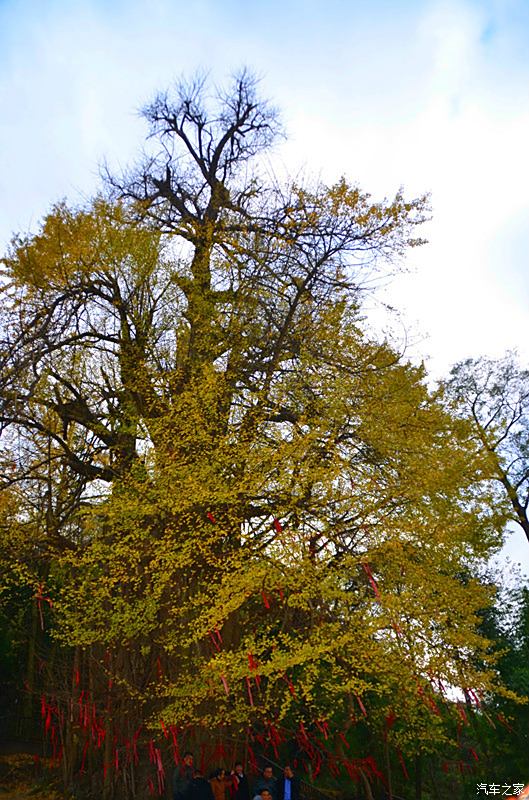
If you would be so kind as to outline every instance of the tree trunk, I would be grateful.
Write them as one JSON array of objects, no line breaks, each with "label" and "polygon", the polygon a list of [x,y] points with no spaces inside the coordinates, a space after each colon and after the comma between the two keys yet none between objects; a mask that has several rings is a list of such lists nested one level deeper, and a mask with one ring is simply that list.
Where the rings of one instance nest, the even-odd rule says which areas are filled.
[{"label": "tree trunk", "polygon": [[422,758],[421,754],[415,754],[415,800],[422,800]]},{"label": "tree trunk", "polygon": [[26,671],[27,691],[24,697],[22,717],[19,734],[24,738],[30,735],[32,730],[33,705],[33,698],[35,690],[35,663],[36,641],[39,634],[38,627],[38,615],[37,603],[33,602],[31,608],[31,629],[28,644],[26,667]]},{"label": "tree trunk", "polygon": [[375,800],[372,792],[371,786],[368,779],[363,770],[359,768],[358,771],[361,777],[364,787],[366,795],[366,800]]},{"label": "tree trunk", "polygon": [[393,800],[392,781],[391,765],[389,749],[388,741],[386,735],[384,747],[386,766],[386,770],[388,789],[388,799]]}]

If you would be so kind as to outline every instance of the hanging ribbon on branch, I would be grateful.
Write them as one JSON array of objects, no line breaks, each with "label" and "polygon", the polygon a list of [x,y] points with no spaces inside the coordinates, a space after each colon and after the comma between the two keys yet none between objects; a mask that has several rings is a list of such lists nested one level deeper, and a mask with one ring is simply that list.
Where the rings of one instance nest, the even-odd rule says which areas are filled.
[{"label": "hanging ribbon on branch", "polygon": [[253,707],[254,705],[253,694],[252,696],[251,682],[250,678],[246,675],[245,679],[249,701],[251,706]]},{"label": "hanging ribbon on branch", "polygon": [[355,697],[357,701],[361,711],[363,715],[367,718],[368,715],[364,705],[359,695],[355,695]]},{"label": "hanging ribbon on branch", "polygon": [[250,744],[247,745],[248,762],[251,771],[255,774],[259,772],[257,759],[253,750]]},{"label": "hanging ribbon on branch", "polygon": [[350,749],[350,746],[343,732],[338,732],[338,736],[341,740],[346,749]]},{"label": "hanging ribbon on branch", "polygon": [[160,748],[154,748],[155,758],[155,762],[157,773],[158,790],[159,796],[163,794],[165,786],[165,771],[163,765],[162,754]]},{"label": "hanging ribbon on branch", "polygon": [[296,739],[299,743],[300,747],[307,755],[311,761],[314,756],[315,749],[311,742],[310,738],[306,730],[303,722],[301,721],[299,725],[298,731],[296,733]]},{"label": "hanging ribbon on branch", "polygon": [[172,741],[171,742],[171,748],[174,762],[177,766],[180,761],[180,755],[178,741],[178,728],[174,725],[170,725],[169,729]]},{"label": "hanging ribbon on branch", "polygon": [[329,754],[327,758],[327,766],[333,777],[338,778],[341,772],[340,768],[340,764],[338,762],[333,756]]},{"label": "hanging ribbon on branch", "polygon": [[475,703],[476,707],[481,708],[481,703],[480,699],[477,694],[472,688],[464,687],[463,690],[465,697],[469,699],[470,704],[472,704],[472,700]]},{"label": "hanging ribbon on branch", "polygon": [[54,606],[50,597],[43,594],[43,583],[39,583],[38,590],[34,596],[37,601],[38,612],[40,621],[41,629],[44,630],[44,619],[42,605],[44,601],[49,604],[50,609]]},{"label": "hanging ribbon on branch", "polygon": [[368,578],[370,584],[373,589],[374,593],[376,597],[380,602],[381,598],[377,583],[373,576],[370,566],[367,562],[362,562],[362,567]]},{"label": "hanging ribbon on branch", "polygon": [[386,715],[384,722],[384,737],[386,741],[388,732],[393,726],[397,718],[393,710],[389,710],[391,711]]},{"label": "hanging ribbon on branch", "polygon": [[291,680],[288,676],[286,672],[284,674],[284,678],[287,684],[290,693],[293,698],[296,698],[296,693],[295,688]]},{"label": "hanging ribbon on branch", "polygon": [[420,697],[423,703],[432,710],[435,715],[440,716],[440,712],[438,707],[433,698],[428,694],[427,694],[416,677],[415,680],[417,687],[417,693]]},{"label": "hanging ribbon on branch", "polygon": [[[257,689],[260,690],[261,682],[260,676],[257,671],[259,666],[258,662],[254,656],[250,651],[248,654],[248,665],[251,672],[254,673],[253,677],[254,677]],[[248,688],[249,698],[251,695],[251,678],[247,677],[246,680]],[[252,699],[250,699],[251,706],[253,704]]]},{"label": "hanging ribbon on branch", "polygon": [[477,753],[474,748],[470,747],[469,746],[469,751],[473,759],[477,762],[479,761],[479,757]]},{"label": "hanging ribbon on branch", "polygon": [[329,731],[328,722],[325,720],[315,720],[315,723],[317,727],[323,735],[325,740],[327,740],[329,735]]},{"label": "hanging ribbon on branch", "polygon": [[405,779],[409,781],[409,776],[404,759],[402,753],[398,748],[397,750],[397,754],[400,765]]},{"label": "hanging ribbon on branch", "polygon": [[88,748],[89,744],[89,740],[87,739],[84,745],[82,753],[81,765],[80,767],[79,774],[82,775],[85,773],[85,765]]},{"label": "hanging ribbon on branch", "polygon": [[282,740],[281,735],[279,731],[272,723],[268,723],[268,738],[272,746],[276,758],[280,757],[279,756],[278,747]]},{"label": "hanging ribbon on branch", "polygon": [[358,783],[360,779],[360,773],[358,769],[355,765],[353,760],[344,759],[342,762],[347,772],[349,777],[356,783]]},{"label": "hanging ribbon on branch", "polygon": [[467,725],[468,723],[468,719],[464,708],[461,702],[462,701],[457,701],[457,703],[456,707],[460,717],[463,724]]},{"label": "hanging ribbon on branch", "polygon": [[502,712],[498,712],[497,714],[497,718],[501,725],[502,724],[510,733],[514,732],[514,730],[512,726],[511,726]]}]

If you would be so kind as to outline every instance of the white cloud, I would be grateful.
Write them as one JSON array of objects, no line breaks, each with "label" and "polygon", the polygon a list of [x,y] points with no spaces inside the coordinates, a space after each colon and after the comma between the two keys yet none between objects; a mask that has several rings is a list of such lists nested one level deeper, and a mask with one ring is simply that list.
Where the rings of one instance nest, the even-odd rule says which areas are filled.
[{"label": "white cloud", "polygon": [[145,99],[181,72],[210,63],[221,76],[243,61],[266,73],[264,88],[283,105],[291,138],[280,154],[288,167],[302,164],[332,180],[343,172],[377,195],[392,193],[403,183],[411,195],[431,190],[434,216],[428,232],[431,243],[409,259],[417,272],[396,282],[388,295],[429,337],[421,347],[434,356],[439,367],[470,352],[500,353],[506,346],[525,346],[527,284],[525,220],[528,210],[529,64],[521,45],[519,27],[511,25],[519,13],[520,3],[440,2],[402,5],[389,14],[383,3],[372,11],[337,5],[335,17],[309,5],[302,16],[298,2],[287,3],[275,15],[255,6],[239,19],[237,3],[221,14],[213,3],[149,2],[110,2],[9,3],[3,6],[4,42],[0,88],[2,107],[6,109],[0,129],[0,149],[5,159],[0,175],[0,193],[9,200],[0,234],[5,241],[12,229],[30,225],[58,197],[94,191],[98,162],[106,155],[112,161],[129,161],[145,131],[135,112]]}]

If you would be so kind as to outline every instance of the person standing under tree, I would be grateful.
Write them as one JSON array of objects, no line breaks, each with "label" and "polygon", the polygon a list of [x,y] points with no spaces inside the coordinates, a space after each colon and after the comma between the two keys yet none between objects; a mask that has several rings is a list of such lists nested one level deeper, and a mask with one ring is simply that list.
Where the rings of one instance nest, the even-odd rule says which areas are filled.
[{"label": "person standing under tree", "polygon": [[232,783],[231,788],[231,796],[232,800],[250,800],[250,795],[248,779],[244,772],[243,764],[240,761],[234,764],[234,769],[231,774]]},{"label": "person standing under tree", "polygon": [[176,767],[173,773],[173,780],[172,784],[173,792],[173,800],[189,800],[189,794],[194,774],[194,756],[189,750],[184,753],[182,764]]},{"label": "person standing under tree", "polygon": [[272,800],[276,800],[276,783],[273,774],[272,766],[265,766],[261,777],[256,782],[254,789],[254,796],[261,796],[264,789],[268,790],[271,794]]},{"label": "person standing under tree", "polygon": [[209,782],[214,796],[214,800],[226,800],[226,792],[227,784],[225,776],[225,770],[221,768],[217,768],[214,772],[212,777]]},{"label": "person standing under tree", "polygon": [[275,800],[299,800],[300,794],[300,783],[299,778],[295,777],[292,769],[290,765],[285,765],[283,775],[276,781],[276,796]]}]

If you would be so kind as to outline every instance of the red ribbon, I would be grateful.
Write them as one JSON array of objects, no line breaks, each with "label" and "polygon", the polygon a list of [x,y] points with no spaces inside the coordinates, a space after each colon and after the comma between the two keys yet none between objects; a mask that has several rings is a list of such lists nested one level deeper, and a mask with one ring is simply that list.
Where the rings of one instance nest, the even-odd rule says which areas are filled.
[{"label": "red ribbon", "polygon": [[477,707],[481,707],[481,703],[479,698],[474,690],[470,688],[469,688],[465,690],[471,697],[474,701]]},{"label": "red ribbon", "polygon": [[460,701],[458,701],[456,706],[459,714],[463,723],[467,724],[468,723],[468,719],[467,718],[466,713]]},{"label": "red ribbon", "polygon": [[248,749],[248,759],[250,767],[253,773],[256,774],[259,772],[258,767],[257,760],[251,745],[248,744],[247,751]]},{"label": "red ribbon", "polygon": [[245,679],[246,681],[247,691],[249,699],[250,705],[254,707],[253,695],[252,695],[250,678],[247,675]]},{"label": "red ribbon", "polygon": [[359,772],[357,768],[352,761],[345,759],[343,763],[348,774],[350,778],[356,782],[358,782],[360,778]]},{"label": "red ribbon", "polygon": [[397,754],[402,770],[404,776],[406,780],[409,780],[409,776],[404,759],[400,750],[397,750]]},{"label": "red ribbon", "polygon": [[376,596],[379,601],[381,600],[379,591],[378,586],[372,574],[369,564],[363,561],[362,566],[365,572]]},{"label": "red ribbon", "polygon": [[52,609],[53,604],[51,599],[47,596],[43,595],[43,584],[39,583],[38,591],[34,596],[37,601],[38,608],[41,627],[42,630],[44,630],[44,621],[42,607],[42,602],[47,602]]},{"label": "red ribbon", "polygon": [[158,786],[159,794],[162,795],[165,785],[165,772],[162,759],[161,751],[158,747],[154,749],[155,755],[157,772]]},{"label": "red ribbon", "polygon": [[171,747],[173,756],[174,763],[177,765],[180,761],[180,756],[178,742],[177,738],[178,730],[176,726],[173,725],[169,728],[172,739]]},{"label": "red ribbon", "polygon": [[505,727],[512,733],[514,729],[512,727],[508,722],[503,713],[499,712],[498,714],[497,712],[497,718],[501,724]]},{"label": "red ribbon", "polygon": [[475,748],[469,747],[469,750],[472,756],[476,762],[479,761],[479,757],[474,749]]},{"label": "red ribbon", "polygon": [[148,742],[148,746],[149,758],[150,763],[155,763],[156,757],[155,753],[155,749],[153,740],[149,740]]},{"label": "red ribbon", "polygon": [[367,716],[367,712],[363,703],[361,699],[358,695],[355,695],[355,697],[358,703],[362,713],[366,718]]},{"label": "red ribbon", "polygon": [[274,530],[275,528],[276,532],[281,533],[283,529],[281,524],[279,520],[278,519],[274,517],[273,522]]},{"label": "red ribbon", "polygon": [[393,726],[397,718],[393,710],[391,710],[389,714],[385,717],[385,724],[386,730],[390,730]]},{"label": "red ribbon", "polygon": [[288,688],[291,695],[295,698],[296,696],[295,688],[292,682],[286,673],[284,675],[285,680],[287,683]]},{"label": "red ribbon", "polygon": [[343,732],[339,732],[338,735],[341,740],[346,748],[350,750],[350,746],[346,739],[344,734]]}]

